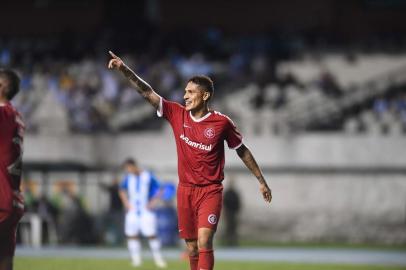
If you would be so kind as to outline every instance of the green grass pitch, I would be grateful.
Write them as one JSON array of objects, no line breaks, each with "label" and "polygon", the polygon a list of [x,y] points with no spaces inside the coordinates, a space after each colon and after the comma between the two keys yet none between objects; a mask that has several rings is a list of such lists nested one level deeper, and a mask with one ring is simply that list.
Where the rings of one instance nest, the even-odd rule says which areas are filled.
[{"label": "green grass pitch", "polygon": [[[125,270],[132,270],[136,269],[145,270],[153,270],[157,269],[151,261],[145,261],[141,267],[137,268],[132,267],[129,260],[119,259],[85,259],[49,258],[20,258],[16,257],[14,264],[14,269],[17,270],[110,270],[114,269]],[[406,267],[400,266],[385,266],[330,264],[303,264],[281,263],[249,262],[243,262],[217,261],[215,267],[216,270],[294,270],[367,270],[406,270]],[[185,261],[169,261],[167,270],[188,270],[188,263]]]}]

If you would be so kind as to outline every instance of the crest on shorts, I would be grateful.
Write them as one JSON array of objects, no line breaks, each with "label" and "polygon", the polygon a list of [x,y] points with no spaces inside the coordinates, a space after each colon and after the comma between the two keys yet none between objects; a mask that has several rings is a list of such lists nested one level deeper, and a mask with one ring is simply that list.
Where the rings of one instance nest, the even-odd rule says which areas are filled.
[{"label": "crest on shorts", "polygon": [[209,127],[210,128],[206,128],[204,131],[204,136],[209,139],[213,138],[215,136],[215,132],[213,128]]},{"label": "crest on shorts", "polygon": [[214,214],[210,214],[208,217],[208,222],[211,224],[216,224],[217,222],[217,216]]}]

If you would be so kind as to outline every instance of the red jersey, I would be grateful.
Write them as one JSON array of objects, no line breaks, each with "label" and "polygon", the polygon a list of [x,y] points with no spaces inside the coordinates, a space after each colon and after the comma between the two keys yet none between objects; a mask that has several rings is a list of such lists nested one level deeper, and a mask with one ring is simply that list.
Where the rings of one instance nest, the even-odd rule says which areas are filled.
[{"label": "red jersey", "polygon": [[11,104],[12,103],[7,103],[0,106],[0,210],[5,211],[10,211],[15,205],[15,196],[14,192],[19,190],[21,178],[22,164],[23,141],[24,129],[24,125],[21,116]]},{"label": "red jersey", "polygon": [[172,127],[176,143],[178,159],[178,167],[179,183],[185,185],[206,185],[214,183],[220,183],[224,178],[224,165],[225,161],[224,148],[224,141],[226,141],[229,148],[236,149],[242,145],[242,137],[231,119],[224,115],[215,111],[211,111],[203,117],[199,119],[195,119],[182,105],[161,98],[160,107],[158,112],[158,116],[166,118]]}]

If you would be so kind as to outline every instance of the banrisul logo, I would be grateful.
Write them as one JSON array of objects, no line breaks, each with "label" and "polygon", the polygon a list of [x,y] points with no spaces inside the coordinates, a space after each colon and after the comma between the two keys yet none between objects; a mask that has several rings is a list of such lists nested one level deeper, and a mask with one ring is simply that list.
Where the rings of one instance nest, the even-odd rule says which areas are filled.
[{"label": "banrisul logo", "polygon": [[192,147],[203,150],[207,151],[211,151],[212,149],[212,144],[208,145],[207,145],[200,143],[192,141],[187,137],[182,134],[181,133],[180,137],[185,143]]}]

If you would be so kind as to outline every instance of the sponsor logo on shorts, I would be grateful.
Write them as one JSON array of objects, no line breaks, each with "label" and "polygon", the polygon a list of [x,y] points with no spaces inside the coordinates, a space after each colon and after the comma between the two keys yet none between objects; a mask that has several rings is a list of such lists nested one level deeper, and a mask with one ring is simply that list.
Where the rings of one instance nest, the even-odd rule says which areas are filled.
[{"label": "sponsor logo on shorts", "polygon": [[215,132],[213,128],[209,127],[211,128],[206,128],[204,131],[204,136],[209,139],[213,138],[215,136]]},{"label": "sponsor logo on shorts", "polygon": [[208,217],[208,222],[211,224],[216,224],[217,222],[217,216],[214,214],[210,214]]}]

